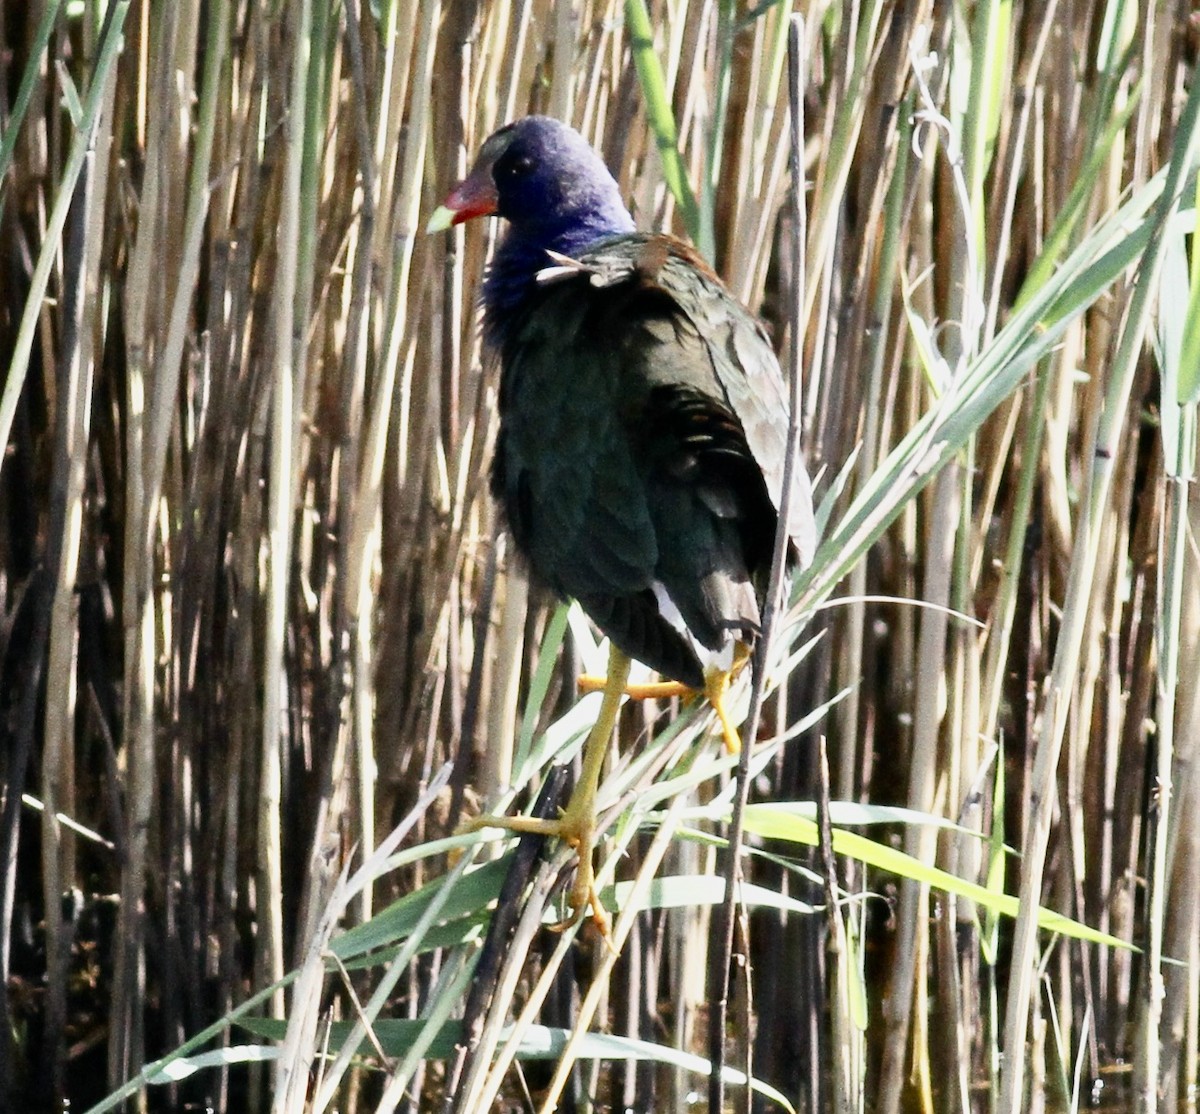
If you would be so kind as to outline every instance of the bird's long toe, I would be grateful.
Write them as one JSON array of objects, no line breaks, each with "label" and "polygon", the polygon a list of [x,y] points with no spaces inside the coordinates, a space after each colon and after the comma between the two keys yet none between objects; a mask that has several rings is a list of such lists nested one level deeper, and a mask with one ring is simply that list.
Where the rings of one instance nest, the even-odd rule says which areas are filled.
[{"label": "bird's long toe", "polygon": [[[623,690],[623,696],[634,700],[667,699],[692,695],[696,691],[680,681],[661,681],[627,684]],[[581,693],[603,692],[609,683],[606,677],[584,673],[577,679],[577,687]]]},{"label": "bird's long toe", "polygon": [[593,861],[597,825],[594,810],[585,802],[572,801],[557,819],[482,814],[467,821],[458,828],[461,833],[477,832],[487,828],[497,828],[520,835],[531,834],[563,840],[578,856],[577,870],[568,901],[570,915],[558,928],[565,928],[577,922],[590,910],[602,935],[607,936],[609,928],[608,917],[596,888]]}]

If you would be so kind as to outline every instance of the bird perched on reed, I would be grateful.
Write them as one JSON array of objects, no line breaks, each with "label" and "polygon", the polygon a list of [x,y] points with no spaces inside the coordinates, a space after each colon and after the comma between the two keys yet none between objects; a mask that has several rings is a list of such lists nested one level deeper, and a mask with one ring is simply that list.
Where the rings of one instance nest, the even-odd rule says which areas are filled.
[{"label": "bird perched on reed", "polygon": [[[509,222],[483,285],[485,347],[500,360],[500,425],[490,481],[531,574],[564,598],[574,598],[610,641],[610,659],[599,719],[585,744],[582,776],[558,820],[482,817],[474,823],[556,835],[578,849],[579,867],[570,903],[578,915],[590,904],[603,925],[592,866],[598,780],[634,657],[675,684],[707,694],[731,751],[740,745],[724,704],[730,677],[747,658],[756,639],[781,502],[788,424],[785,388],[776,358],[759,322],[733,298],[707,263],[688,244],[668,235],[638,232],[602,159],[575,130],[551,118],[530,115],[488,137],[468,177],[455,187],[427,225],[432,232],[487,214]],[[816,535],[809,480],[798,468],[786,513],[790,561],[808,564]]]}]

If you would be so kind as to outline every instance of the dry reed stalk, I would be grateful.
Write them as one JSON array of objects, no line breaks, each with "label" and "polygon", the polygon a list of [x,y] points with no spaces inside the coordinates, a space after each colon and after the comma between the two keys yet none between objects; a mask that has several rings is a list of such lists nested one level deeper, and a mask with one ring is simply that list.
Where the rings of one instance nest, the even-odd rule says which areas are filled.
[{"label": "dry reed stalk", "polygon": [[48,545],[47,562],[54,579],[49,619],[47,658],[47,695],[42,752],[42,834],[43,888],[46,912],[47,988],[45,1015],[45,1040],[51,1059],[49,1091],[56,1096],[63,1094],[68,968],[74,933],[74,917],[64,918],[62,897],[77,876],[74,832],[58,818],[77,814],[75,757],[71,728],[77,707],[75,596],[83,522],[82,500],[87,461],[95,356],[91,320],[85,315],[100,288],[100,256],[107,177],[96,173],[97,155],[107,153],[115,84],[110,75],[101,114],[95,121],[93,139],[98,151],[85,159],[74,193],[74,211],[63,265],[63,347],[60,357],[67,370],[59,392],[53,487],[49,526],[56,540]]},{"label": "dry reed stalk", "polygon": [[[1163,954],[1190,959],[1187,968],[1168,970],[1162,1026],[1163,1047],[1158,1085],[1165,1110],[1179,1106],[1180,1079],[1195,1079],[1197,1047],[1197,973],[1193,965],[1200,942],[1200,846],[1197,827],[1200,822],[1194,744],[1200,725],[1200,669],[1194,668],[1200,656],[1200,565],[1194,559],[1187,563],[1182,589],[1184,598],[1179,610],[1182,638],[1179,657],[1193,666],[1180,668],[1179,712],[1181,749],[1176,758],[1175,784],[1177,804],[1170,827],[1171,847],[1167,857],[1173,868]],[[1196,518],[1194,502],[1189,513],[1194,533]]]},{"label": "dry reed stalk", "polygon": [[170,16],[155,22],[147,52],[147,69],[154,74],[156,113],[147,123],[149,156],[126,292],[127,382],[126,394],[125,577],[122,596],[125,657],[123,715],[127,751],[126,860],[121,878],[120,923],[115,961],[108,1069],[109,1083],[115,1086],[140,1066],[143,1046],[141,1001],[144,995],[143,924],[147,830],[151,812],[149,783],[154,724],[154,617],[151,606],[152,552],[147,556],[146,546],[153,541],[147,474],[149,434],[146,409],[152,390],[154,318],[158,311],[152,271],[159,245],[160,193],[165,189],[167,126],[163,118],[172,102],[169,91],[175,51],[175,28]]},{"label": "dry reed stalk", "polygon": [[[280,183],[277,233],[278,269],[271,302],[271,368],[266,566],[264,592],[266,602],[262,664],[263,691],[258,798],[257,873],[259,928],[254,967],[260,984],[277,983],[284,974],[282,822],[285,713],[287,697],[284,657],[293,548],[293,528],[297,489],[299,484],[297,422],[305,379],[304,329],[297,328],[298,292],[299,239],[303,200],[301,190],[305,146],[315,141],[306,130],[307,77],[311,58],[312,5],[301,0],[288,40],[291,53],[284,62],[290,82],[282,129],[284,145],[284,163]],[[284,997],[280,991],[271,1005],[277,1016],[284,1012]],[[282,1083],[276,1076],[274,1090]]]},{"label": "dry reed stalk", "polygon": [[[915,648],[912,743],[908,758],[906,806],[921,812],[934,813],[939,761],[939,734],[947,703],[945,658],[956,538],[962,509],[960,464],[956,462],[941,472],[932,487],[924,545],[925,575],[918,597],[928,606],[920,611]],[[902,885],[892,992],[884,1008],[886,1031],[880,1081],[881,1110],[886,1114],[898,1110],[903,1088],[902,1081],[908,1071],[909,1024],[925,1027],[925,1018],[927,934],[924,928],[929,918],[929,888],[907,879]],[[949,317],[965,326],[962,313],[973,295],[976,277],[964,263],[962,247],[974,216],[952,201],[952,275],[948,283],[955,295],[958,313]],[[937,834],[926,828],[912,828],[905,835],[905,852],[924,862],[933,862]],[[959,372],[970,342],[956,330],[946,359],[950,376]],[[937,112],[930,87],[920,76],[917,111]],[[908,60],[914,70],[927,60],[915,54]],[[954,164],[961,156],[961,152],[947,150],[947,159]],[[922,1083],[928,1087],[928,1069],[926,1061]],[[917,1038],[916,1049],[928,1047]],[[919,1051],[916,1057],[919,1065],[925,1060]],[[938,253],[938,245],[932,245],[931,256]]]},{"label": "dry reed stalk", "polygon": [[47,572],[54,579],[47,644],[47,690],[42,761],[42,845],[47,944],[47,1001],[45,1015],[45,1039],[51,1063],[48,1091],[58,1097],[63,1093],[68,970],[75,929],[74,916],[64,917],[62,895],[73,888],[77,872],[75,833],[59,818],[77,815],[76,766],[72,727],[77,708],[76,661],[76,591],[85,522],[83,505],[96,355],[97,322],[87,311],[97,304],[104,282],[101,259],[108,176],[96,169],[107,166],[116,84],[114,72],[93,80],[103,82],[103,93],[89,126],[91,147],[76,182],[62,276],[63,332],[60,359],[66,370],[57,394],[56,441],[48,528],[53,540],[47,544]]}]

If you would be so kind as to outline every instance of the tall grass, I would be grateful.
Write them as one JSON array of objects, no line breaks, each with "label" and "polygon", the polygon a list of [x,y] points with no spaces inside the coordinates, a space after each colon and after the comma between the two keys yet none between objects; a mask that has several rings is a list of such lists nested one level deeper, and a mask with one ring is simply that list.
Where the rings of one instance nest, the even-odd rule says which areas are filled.
[{"label": "tall grass", "polygon": [[[801,135],[790,131],[787,3],[506,0],[483,4],[36,1],[0,7],[0,440],[0,697],[3,701],[0,1093],[10,1105],[233,1109],[685,1109],[910,1110],[1177,1109],[1193,1103],[1200,1070],[1200,697],[1197,454],[1196,45],[1187,7],[1096,3],[825,4],[805,9]],[[693,237],[805,374],[798,423],[821,505],[823,544],[775,623],[755,748],[741,771],[718,748],[704,707],[628,706],[600,800],[610,823],[597,874],[614,914],[610,946],[585,923],[550,932],[572,856],[558,846],[454,833],[477,808],[554,811],[555,763],[570,759],[596,712],[573,679],[606,659],[585,619],[527,582],[486,491],[497,374],[480,349],[476,293],[497,229],[480,222],[435,238],[419,229],[494,126],[532,110],[569,119],[604,152],[641,226]]]}]

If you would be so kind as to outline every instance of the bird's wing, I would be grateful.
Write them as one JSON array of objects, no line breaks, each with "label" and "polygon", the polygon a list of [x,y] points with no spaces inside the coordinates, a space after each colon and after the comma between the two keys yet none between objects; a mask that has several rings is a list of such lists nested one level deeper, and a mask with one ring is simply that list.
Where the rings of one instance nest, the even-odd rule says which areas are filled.
[{"label": "bird's wing", "polygon": [[622,329],[610,297],[589,296],[587,283],[576,280],[556,285],[510,320],[502,351],[501,424],[492,473],[493,492],[503,505],[512,535],[534,574],[560,595],[573,597],[622,650],[661,672],[696,687],[704,682],[700,664],[689,640],[662,615],[654,590],[660,578],[659,528],[637,443],[628,437],[628,384],[636,362],[629,351],[641,341],[635,329]]},{"label": "bird's wing", "polygon": [[[556,256],[541,281],[550,282],[585,270],[593,286],[603,287],[633,280],[667,293],[704,339],[715,377],[729,408],[743,427],[747,444],[762,473],[770,498],[778,513],[781,508],[788,426],[788,403],[778,361],[759,322],[733,298],[701,256],[682,241],[664,235],[644,234],[623,237],[610,246],[600,245],[576,261]],[[802,566],[810,563],[816,548],[817,536],[811,485],[802,462],[797,462],[786,516],[788,531]]]}]

